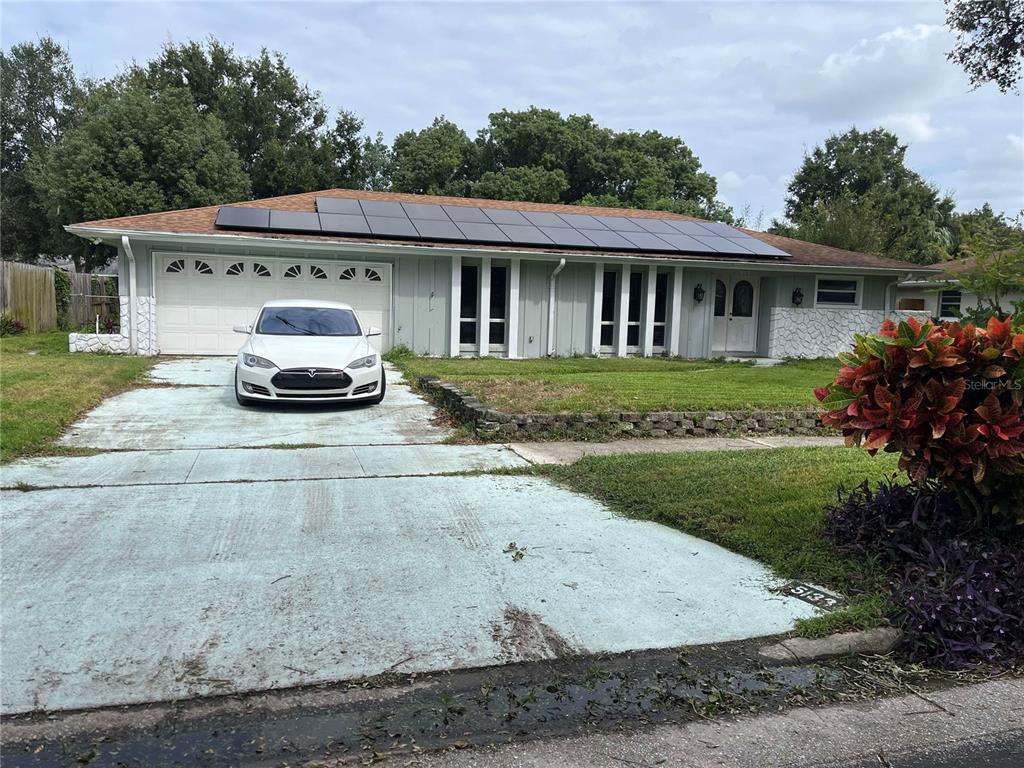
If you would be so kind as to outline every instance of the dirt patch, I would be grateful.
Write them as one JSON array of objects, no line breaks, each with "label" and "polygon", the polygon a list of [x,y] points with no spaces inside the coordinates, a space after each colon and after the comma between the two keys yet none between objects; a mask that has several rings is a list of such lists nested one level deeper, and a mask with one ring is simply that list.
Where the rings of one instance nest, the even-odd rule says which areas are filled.
[{"label": "dirt patch", "polygon": [[536,661],[554,658],[563,658],[575,655],[577,651],[568,641],[536,615],[510,604],[505,609],[502,620],[492,623],[492,637],[501,647],[502,657],[505,662]]},{"label": "dirt patch", "polygon": [[557,403],[580,399],[585,395],[587,388],[585,384],[572,384],[530,379],[499,379],[477,379],[457,383],[490,407],[517,413],[558,410]]}]

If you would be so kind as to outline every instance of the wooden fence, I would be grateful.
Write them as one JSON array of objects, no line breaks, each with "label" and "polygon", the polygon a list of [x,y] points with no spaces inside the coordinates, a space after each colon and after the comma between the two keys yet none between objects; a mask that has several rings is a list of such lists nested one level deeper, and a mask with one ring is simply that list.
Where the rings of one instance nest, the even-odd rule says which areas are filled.
[{"label": "wooden fence", "polygon": [[118,313],[117,278],[109,276],[98,276],[80,273],[67,273],[70,279],[71,297],[65,313],[65,320],[69,327],[76,328],[95,323],[96,315],[100,315],[101,331],[103,331],[108,318],[116,319]]},{"label": "wooden fence", "polygon": [[51,330],[57,327],[57,310],[53,269],[14,262],[0,261],[0,312],[24,324],[28,331],[33,332]]}]

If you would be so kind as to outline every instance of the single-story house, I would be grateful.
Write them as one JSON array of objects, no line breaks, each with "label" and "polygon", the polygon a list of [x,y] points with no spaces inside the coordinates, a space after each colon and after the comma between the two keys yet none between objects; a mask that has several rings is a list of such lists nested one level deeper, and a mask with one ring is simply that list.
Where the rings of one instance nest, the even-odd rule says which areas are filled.
[{"label": "single-story house", "polygon": [[122,217],[67,226],[71,233],[118,249],[123,329],[114,335],[71,334],[70,348],[146,354],[234,354],[241,342],[231,327],[252,322],[262,301],[284,298],[322,298],[351,303],[365,324],[381,327],[383,350],[399,344],[432,356],[491,355],[525,358],[552,355],[676,355],[698,359],[722,356],[809,357],[832,355],[848,347],[852,332],[873,330],[896,311],[896,286],[923,269],[910,264],[660,211],[602,208],[334,189],[233,204]]},{"label": "single-story house", "polygon": [[[977,295],[963,290],[957,276],[974,267],[973,259],[968,259],[941,262],[930,265],[928,272],[918,272],[899,284],[897,291],[896,308],[903,311],[924,313],[942,320],[956,320],[959,312],[979,306],[980,300]],[[1001,298],[1004,311],[1012,311],[1013,302],[1024,301],[1024,294],[1010,292]]]}]

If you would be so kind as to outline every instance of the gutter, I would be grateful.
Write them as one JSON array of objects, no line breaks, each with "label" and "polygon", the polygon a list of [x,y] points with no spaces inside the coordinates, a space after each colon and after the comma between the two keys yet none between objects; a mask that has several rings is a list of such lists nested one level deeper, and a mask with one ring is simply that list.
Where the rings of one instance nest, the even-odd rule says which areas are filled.
[{"label": "gutter", "polygon": [[137,322],[137,279],[135,258],[128,235],[124,234],[121,238],[122,247],[128,259],[129,277],[129,348],[130,354],[135,355],[138,351]]},{"label": "gutter", "polygon": [[[288,238],[272,238],[222,234],[199,234],[144,230],[128,230],[67,225],[63,228],[70,234],[91,239],[101,236],[120,237],[127,235],[148,241],[179,244],[186,242],[221,247],[235,245],[242,247],[270,247],[281,250],[327,251],[337,254],[358,254],[365,257],[368,253],[388,256],[403,255],[419,256],[424,254],[478,258],[485,253],[494,258],[518,258],[537,260],[567,258],[564,251],[464,248],[438,245],[432,246],[368,242],[307,240]],[[581,262],[620,262],[627,260],[633,263],[687,266],[706,269],[736,268],[746,270],[753,268],[761,271],[787,273],[796,270],[812,270],[835,274],[882,275],[907,272],[907,267],[853,267],[836,265],[792,264],[784,260],[742,260],[734,258],[724,261],[679,257],[633,256],[626,253],[607,253],[580,251],[569,255],[574,259],[578,256]],[[930,273],[932,270],[921,269],[919,273]]]},{"label": "gutter", "polygon": [[566,259],[562,257],[550,276],[549,285],[548,310],[547,341],[547,355],[552,357],[555,353],[555,321],[556,317],[555,306],[555,289],[557,277],[566,265]]}]

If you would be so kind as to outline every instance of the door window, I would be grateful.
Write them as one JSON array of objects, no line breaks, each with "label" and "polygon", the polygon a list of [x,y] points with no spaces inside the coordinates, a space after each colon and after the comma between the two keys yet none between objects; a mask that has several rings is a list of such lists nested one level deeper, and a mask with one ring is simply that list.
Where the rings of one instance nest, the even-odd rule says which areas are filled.
[{"label": "door window", "polygon": [[736,317],[751,317],[753,313],[753,306],[754,290],[751,283],[745,280],[741,280],[734,285],[733,290],[732,315]]}]

